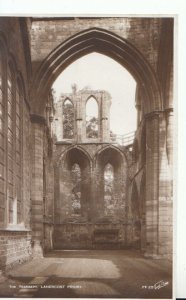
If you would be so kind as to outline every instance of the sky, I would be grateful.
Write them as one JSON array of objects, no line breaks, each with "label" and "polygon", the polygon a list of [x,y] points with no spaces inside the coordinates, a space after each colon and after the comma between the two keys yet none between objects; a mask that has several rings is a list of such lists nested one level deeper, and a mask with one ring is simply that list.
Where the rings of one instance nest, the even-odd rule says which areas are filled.
[{"label": "sky", "polygon": [[110,129],[115,133],[120,135],[129,133],[136,130],[137,115],[135,105],[135,98],[136,82],[129,72],[118,63],[112,59],[104,55],[96,53],[92,53],[82,57],[74,62],[63,71],[53,84],[53,87],[56,92],[56,97],[58,100],[61,93],[72,93],[72,84],[76,83],[78,90],[82,89],[86,86],[88,86],[92,89],[106,90],[111,94],[112,102],[110,112]]}]

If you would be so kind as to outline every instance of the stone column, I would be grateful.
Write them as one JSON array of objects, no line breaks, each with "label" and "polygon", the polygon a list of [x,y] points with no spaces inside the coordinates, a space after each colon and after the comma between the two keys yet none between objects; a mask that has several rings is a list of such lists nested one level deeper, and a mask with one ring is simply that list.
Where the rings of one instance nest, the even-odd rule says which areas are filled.
[{"label": "stone column", "polygon": [[103,195],[103,176],[102,171],[100,165],[96,164],[94,164],[92,169],[91,176],[91,212],[90,216],[91,220],[95,222],[105,215],[103,214],[104,210]]},{"label": "stone column", "polygon": [[158,253],[161,257],[166,256],[170,256],[171,258],[172,252],[172,128],[172,114],[165,112],[161,114],[160,119],[159,128],[160,126],[159,137],[159,158],[160,156],[159,163],[159,238]]},{"label": "stone column", "polygon": [[37,257],[39,256],[43,256],[43,216],[44,212],[43,201],[43,156],[44,134],[44,128],[45,120],[43,117],[36,115],[31,115],[32,129],[32,171],[31,194],[31,218],[32,232],[33,252],[33,256]]},{"label": "stone column", "polygon": [[76,129],[77,137],[76,136],[77,143],[78,143],[82,141],[82,125],[83,121],[82,116],[82,111],[81,98],[79,97],[77,97],[76,108],[76,127],[75,125]]},{"label": "stone column", "polygon": [[62,102],[58,102],[60,103],[57,103],[55,108],[56,110],[53,123],[54,129],[55,135],[56,133],[57,139],[58,141],[62,141],[63,137],[63,107]]},{"label": "stone column", "polygon": [[86,121],[87,121],[86,118],[86,109],[87,99],[88,95],[86,94],[82,94],[81,97],[81,119],[82,119],[81,123],[82,121],[81,125],[82,123],[81,128],[81,142],[83,142],[87,141],[86,130],[86,124],[87,126]]},{"label": "stone column", "polygon": [[146,251],[145,256],[153,257],[157,257],[158,253],[158,212],[159,188],[158,184],[159,178],[159,113],[152,113],[147,115],[146,122]]},{"label": "stone column", "polygon": [[173,159],[173,109],[167,109],[166,112],[166,130],[167,128],[166,140],[167,154],[169,167],[170,167],[171,174],[172,176]]},{"label": "stone column", "polygon": [[102,98],[101,115],[101,129],[102,127],[101,140],[103,142],[109,142],[110,140],[110,123],[109,125],[110,117],[110,112],[109,114],[111,102],[103,93]]}]

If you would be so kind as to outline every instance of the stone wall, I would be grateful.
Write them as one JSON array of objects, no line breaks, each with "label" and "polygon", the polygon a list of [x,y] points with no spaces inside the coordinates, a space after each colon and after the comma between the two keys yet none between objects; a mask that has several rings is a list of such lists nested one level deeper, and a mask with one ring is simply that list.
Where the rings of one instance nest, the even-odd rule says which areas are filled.
[{"label": "stone wall", "polygon": [[[44,229],[43,245],[44,251],[48,251],[52,249],[53,247],[52,235],[54,219],[54,208],[53,210],[54,204],[54,171],[53,158],[52,153],[48,150],[53,146],[49,144],[51,143],[51,141],[45,132],[45,134],[44,141],[45,139],[44,148],[44,159],[43,182],[44,186],[43,201],[43,220],[44,226],[43,231]],[[46,129],[47,131],[47,126]]]},{"label": "stone wall", "polygon": [[[22,178],[22,184],[20,194],[22,194],[21,207],[21,223],[17,224],[10,224],[7,216],[8,202],[5,203],[5,211],[3,216],[4,220],[4,224],[0,229],[0,266],[3,270],[16,264],[27,260],[31,258],[31,225],[31,198],[30,194],[31,186],[31,128],[29,110],[29,101],[28,92],[31,68],[30,49],[27,27],[27,22],[23,22],[18,18],[0,17],[0,25],[1,39],[4,43],[6,48],[6,53],[4,53],[5,58],[4,62],[11,60],[15,66],[14,72],[15,76],[15,80],[20,79],[23,86],[23,100],[21,109],[21,122],[20,129],[22,141],[20,155],[21,153],[20,173],[17,171]],[[5,106],[6,107],[7,96],[6,92],[3,94]],[[7,72],[4,68],[2,72]],[[7,136],[5,136],[5,140],[7,140]],[[12,155],[14,158],[16,153]],[[24,37],[27,33],[27,38]],[[14,152],[16,151],[14,147]]]},{"label": "stone wall", "polygon": [[81,31],[91,28],[96,27],[110,31],[131,42],[134,46],[140,50],[152,66],[156,69],[157,65],[160,36],[162,22],[161,18],[132,18],[128,17],[122,18],[115,17],[105,18],[101,17],[97,18],[90,18],[86,19],[76,17],[78,18],[64,18],[56,20],[54,18],[46,21],[46,19],[40,19],[34,18],[32,24],[31,38],[33,67],[34,71],[36,70],[42,61],[51,51],[70,37]]},{"label": "stone wall", "polygon": [[75,224],[71,223],[65,224],[59,224],[54,226],[53,239],[53,245],[54,249],[108,249],[106,250],[113,249],[125,249],[133,246],[134,242],[134,232],[133,228],[131,224],[124,223],[119,223],[115,224],[103,223],[102,224],[90,223],[85,224],[79,223]]},{"label": "stone wall", "polygon": [[31,244],[31,232],[29,231],[9,231],[3,230],[1,231],[0,244],[0,265],[2,270],[8,269],[12,267],[17,264],[22,263],[30,259],[31,259],[32,255]]},{"label": "stone wall", "polygon": [[[67,99],[72,103],[72,110],[74,113],[74,117],[73,121],[74,127],[74,134],[72,140],[80,143],[89,142],[92,140],[98,142],[110,142],[110,114],[111,96],[107,91],[103,90],[92,90],[87,88],[82,90],[71,93],[63,93],[60,98],[55,105],[55,112],[53,126],[57,141],[61,141],[65,139],[64,132],[63,117],[64,119],[64,104]],[[98,122],[98,134],[97,138],[91,139],[86,136],[86,106],[89,98],[94,98],[96,101],[98,109],[97,124]]]},{"label": "stone wall", "polygon": [[[132,227],[131,223],[128,224],[127,215],[128,173],[127,161],[125,155],[125,149],[121,147],[118,148],[108,144],[92,143],[79,144],[78,146],[70,146],[64,142],[56,143],[56,149],[55,154],[56,158],[55,175],[54,221],[54,229],[53,233],[54,247],[71,248],[82,248],[107,247],[101,244],[96,246],[92,240],[94,234],[94,230],[102,231],[102,240],[105,232],[105,238],[108,231],[108,241],[107,246],[113,248],[114,247],[118,248],[122,245],[128,245],[124,237],[124,230],[126,236],[128,231],[127,226]],[[74,214],[72,207],[72,193],[73,185],[71,180],[72,176],[70,169],[74,163],[78,163],[82,170],[81,173],[83,181],[81,184],[81,211],[80,215]],[[104,168],[108,163],[113,166],[114,174],[114,180],[112,200],[113,206],[110,202],[110,210],[105,210],[104,185]],[[109,246],[109,235],[112,235],[112,230],[116,230],[118,225],[121,232],[118,231],[118,237],[115,241],[111,241]],[[127,225],[122,225],[124,221]]]},{"label": "stone wall", "polygon": [[[138,128],[136,134],[136,139],[134,145],[133,162],[130,166],[129,171],[129,181],[127,185],[132,198],[128,197],[128,207],[132,209],[132,202],[138,202],[140,223],[141,229],[141,235],[144,235],[146,240],[143,244],[147,255],[155,257],[171,254],[171,250],[172,198],[172,109],[172,84],[173,78],[172,74],[173,34],[173,20],[170,18],[122,18],[114,17],[106,18],[99,17],[95,18],[69,18],[53,19],[47,20],[43,18],[37,19],[33,19],[31,35],[32,52],[31,50],[34,74],[35,74],[43,61],[43,67],[38,76],[40,85],[34,82],[33,86],[37,88],[36,95],[44,95],[44,92],[59,73],[58,71],[63,70],[70,62],[71,56],[64,54],[69,51],[74,48],[71,54],[74,60],[78,51],[78,46],[73,44],[72,37],[79,32],[78,39],[82,44],[80,48],[84,50],[82,46],[86,47],[90,46],[88,40],[84,39],[83,31],[92,28],[97,28],[107,30],[110,35],[107,41],[114,48],[117,44],[117,40],[113,33],[125,39],[128,46],[131,46],[130,51],[125,53],[121,52],[119,61],[131,72],[138,82],[140,98],[136,103],[140,112],[138,115]],[[96,38],[96,31],[92,30],[90,36],[92,40],[96,39],[96,48],[91,46],[91,51],[98,48],[100,40]],[[54,49],[63,43],[62,51],[52,56]],[[94,146],[86,145],[86,150],[91,156]],[[94,204],[97,211],[101,211],[101,206],[99,202],[95,200]],[[108,47],[105,54],[109,53],[111,57],[118,58]],[[59,64],[59,68],[53,64],[54,57]],[[97,176],[100,170],[92,177],[101,181]],[[59,58],[64,55],[64,66]],[[36,111],[42,114],[42,103],[41,105],[41,111],[39,107]],[[35,107],[37,106],[37,100],[32,99]],[[121,48],[125,49],[125,44],[123,41]],[[59,146],[56,155],[60,151]],[[96,192],[93,198],[96,199]],[[78,52],[77,57],[81,56]],[[39,91],[43,86],[43,90]]]},{"label": "stone wall", "polygon": [[[25,85],[26,99],[28,102],[28,90],[27,85],[29,81],[29,78],[31,70],[30,49],[29,39],[28,34],[27,27],[28,25],[26,21],[23,25],[23,23],[21,23],[20,18],[16,17],[1,17],[0,20],[0,24],[1,32],[5,37],[10,54],[11,52],[13,56],[13,57],[24,80]],[[26,40],[24,36],[24,35],[24,31],[27,38]]]}]

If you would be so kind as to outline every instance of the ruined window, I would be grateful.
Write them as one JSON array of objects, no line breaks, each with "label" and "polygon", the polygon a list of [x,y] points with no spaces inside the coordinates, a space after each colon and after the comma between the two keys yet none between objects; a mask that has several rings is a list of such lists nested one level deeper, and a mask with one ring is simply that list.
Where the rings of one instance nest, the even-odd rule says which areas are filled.
[{"label": "ruined window", "polygon": [[63,108],[63,138],[68,139],[70,139],[74,137],[74,107],[72,102],[68,99],[64,101]]},{"label": "ruined window", "polygon": [[[5,114],[4,87],[4,82],[5,74],[3,66],[3,56],[1,51],[0,54],[0,226],[3,226],[4,221],[5,201],[5,137],[4,132],[5,128]],[[1,45],[0,44],[0,49],[2,49]]]},{"label": "ruined window", "polygon": [[112,165],[108,163],[105,167],[104,170],[104,209],[105,215],[112,215],[114,212],[114,170]]},{"label": "ruined window", "polygon": [[72,187],[72,214],[76,215],[80,215],[81,213],[81,170],[78,164],[75,163],[72,167],[71,171]]},{"label": "ruined window", "polygon": [[86,137],[89,138],[98,138],[98,106],[97,101],[93,98],[95,97],[90,97],[87,102],[86,107]]}]

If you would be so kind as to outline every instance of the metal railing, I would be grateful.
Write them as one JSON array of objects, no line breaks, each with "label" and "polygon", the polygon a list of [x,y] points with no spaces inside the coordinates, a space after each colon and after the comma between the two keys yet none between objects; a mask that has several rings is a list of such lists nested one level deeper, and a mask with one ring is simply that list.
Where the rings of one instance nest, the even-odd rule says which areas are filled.
[{"label": "metal railing", "polygon": [[116,144],[118,144],[124,146],[128,146],[132,144],[133,144],[135,135],[135,131],[122,135],[111,135],[110,138],[111,143]]}]

